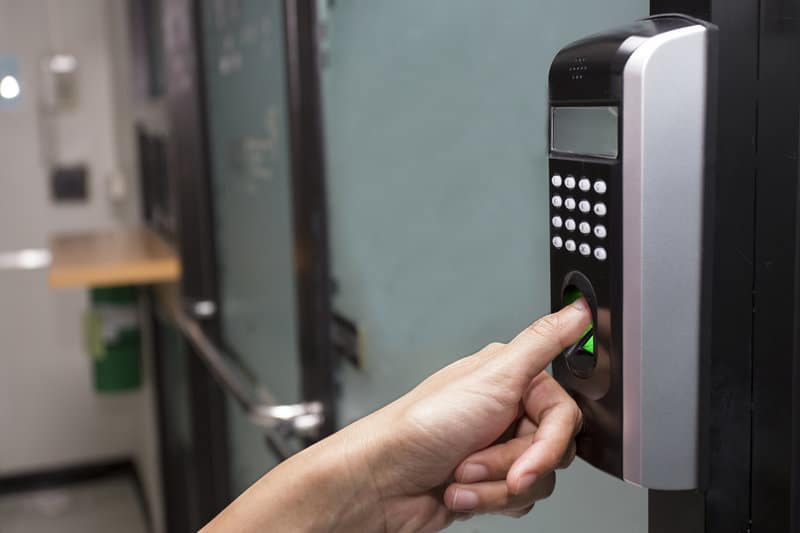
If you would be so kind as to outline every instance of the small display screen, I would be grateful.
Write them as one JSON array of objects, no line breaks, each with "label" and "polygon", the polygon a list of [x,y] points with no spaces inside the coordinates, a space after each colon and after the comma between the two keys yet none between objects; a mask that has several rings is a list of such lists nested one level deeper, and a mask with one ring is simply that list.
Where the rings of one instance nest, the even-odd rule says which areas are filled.
[{"label": "small display screen", "polygon": [[595,107],[551,107],[551,150],[561,152],[609,158],[616,158],[618,154],[618,106],[599,106]]}]

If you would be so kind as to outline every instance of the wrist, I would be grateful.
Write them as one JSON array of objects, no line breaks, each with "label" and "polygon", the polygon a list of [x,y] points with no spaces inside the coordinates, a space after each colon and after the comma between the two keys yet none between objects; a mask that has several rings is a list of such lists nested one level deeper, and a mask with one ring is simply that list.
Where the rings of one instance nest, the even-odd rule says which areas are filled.
[{"label": "wrist", "polygon": [[252,532],[272,530],[305,532],[328,531],[385,531],[380,499],[369,474],[368,461],[361,451],[363,447],[354,437],[358,435],[340,432],[295,455],[278,465],[241,495],[206,527],[202,532],[231,531]]},{"label": "wrist", "polygon": [[292,530],[303,531],[384,531],[384,526],[380,494],[371,475],[368,445],[358,432],[342,431],[297,454],[277,467],[266,479],[274,476],[279,479],[293,478],[292,486],[282,488],[294,492],[302,503],[301,511],[304,515]]},{"label": "wrist", "polygon": [[[418,496],[421,491],[419,486],[408,478],[398,466],[407,462],[410,445],[408,425],[404,423],[405,418],[402,398],[362,419],[355,422],[336,434],[334,438],[343,439],[343,443],[336,444],[335,448],[346,451],[348,469],[355,485],[360,487],[364,494],[364,501],[369,501],[369,508],[377,514],[372,516],[371,525],[379,521],[381,532],[410,531],[420,530],[415,525],[417,517],[411,512],[408,503],[408,498]],[[365,531],[363,526],[354,530]]]}]

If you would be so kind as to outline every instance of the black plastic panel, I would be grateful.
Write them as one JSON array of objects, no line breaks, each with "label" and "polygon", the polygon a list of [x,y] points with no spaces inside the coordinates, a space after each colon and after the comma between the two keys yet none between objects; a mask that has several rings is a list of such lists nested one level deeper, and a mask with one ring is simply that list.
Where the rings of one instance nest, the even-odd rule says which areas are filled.
[{"label": "black plastic panel", "polygon": [[607,236],[602,240],[592,234],[585,236],[576,231],[551,227],[551,236],[560,236],[563,240],[572,239],[577,243],[587,243],[594,249],[602,246],[607,252],[609,258],[602,262],[592,255],[584,258],[578,251],[570,252],[564,248],[556,249],[550,244],[551,301],[554,311],[562,306],[565,284],[575,272],[582,274],[591,284],[596,300],[593,310],[595,325],[595,349],[598,362],[592,377],[585,379],[576,376],[568,369],[562,355],[553,362],[554,377],[575,397],[584,414],[584,428],[577,440],[578,454],[593,465],[618,477],[622,477],[622,399],[621,326],[620,321],[612,318],[621,316],[621,208],[621,165],[617,160],[609,161],[580,159],[550,158],[550,175],[572,176],[577,180],[587,178],[593,183],[601,179],[607,183],[607,190],[603,195],[593,191],[583,192],[576,188],[570,191],[563,186],[557,187],[550,185],[550,196],[572,197],[577,201],[586,199],[593,205],[599,202],[606,204],[609,213],[601,217],[593,213],[585,214],[576,209],[550,207],[550,217],[572,218],[577,222],[587,221],[593,228],[600,223],[607,228]]}]

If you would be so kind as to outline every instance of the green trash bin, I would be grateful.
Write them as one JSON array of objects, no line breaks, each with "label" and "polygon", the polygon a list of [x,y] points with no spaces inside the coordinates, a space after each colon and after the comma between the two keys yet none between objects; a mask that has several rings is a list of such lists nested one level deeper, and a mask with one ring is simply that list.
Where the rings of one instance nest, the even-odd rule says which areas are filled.
[{"label": "green trash bin", "polygon": [[141,383],[141,363],[140,359],[141,337],[138,315],[137,296],[137,287],[123,286],[125,287],[91,288],[90,299],[91,304],[85,316],[85,335],[88,353],[92,357],[95,387],[98,392],[109,392],[128,391],[138,388]]}]

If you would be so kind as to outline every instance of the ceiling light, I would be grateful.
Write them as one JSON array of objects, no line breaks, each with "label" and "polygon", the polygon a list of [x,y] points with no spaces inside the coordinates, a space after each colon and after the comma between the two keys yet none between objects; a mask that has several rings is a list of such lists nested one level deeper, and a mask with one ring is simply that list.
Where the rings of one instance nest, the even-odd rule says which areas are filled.
[{"label": "ceiling light", "polygon": [[0,81],[0,96],[4,99],[10,100],[16,98],[20,93],[20,87],[19,83],[15,77],[11,75],[5,75]]}]

